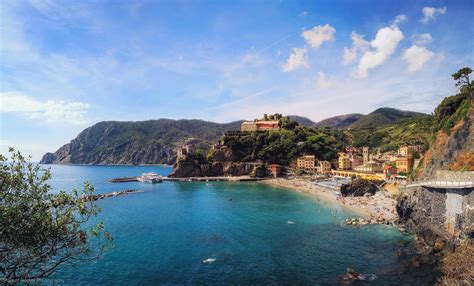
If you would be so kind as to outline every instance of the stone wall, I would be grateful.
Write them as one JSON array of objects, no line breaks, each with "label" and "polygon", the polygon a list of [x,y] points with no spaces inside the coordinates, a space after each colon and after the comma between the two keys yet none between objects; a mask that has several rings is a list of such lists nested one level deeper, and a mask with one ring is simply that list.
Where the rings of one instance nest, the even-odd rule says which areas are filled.
[{"label": "stone wall", "polygon": [[473,189],[443,189],[419,187],[410,191],[398,202],[397,209],[400,218],[400,222],[404,223],[406,226],[414,230],[428,241],[438,237],[442,237],[450,240],[455,237],[470,235],[474,220],[472,211],[474,200],[474,194]]}]

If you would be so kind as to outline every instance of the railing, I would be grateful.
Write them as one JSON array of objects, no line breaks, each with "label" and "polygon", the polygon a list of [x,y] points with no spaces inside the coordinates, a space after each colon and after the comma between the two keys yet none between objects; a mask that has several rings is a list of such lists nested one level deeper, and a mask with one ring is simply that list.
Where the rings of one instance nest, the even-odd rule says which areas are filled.
[{"label": "railing", "polygon": [[451,188],[474,188],[474,181],[418,181],[420,182],[415,182],[406,185],[406,188],[419,187],[419,186],[430,187]]}]

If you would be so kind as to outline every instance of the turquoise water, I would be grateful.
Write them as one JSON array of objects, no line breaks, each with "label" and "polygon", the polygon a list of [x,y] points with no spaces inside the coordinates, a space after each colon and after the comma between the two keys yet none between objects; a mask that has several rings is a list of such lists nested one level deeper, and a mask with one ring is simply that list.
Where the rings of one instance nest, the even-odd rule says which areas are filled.
[{"label": "turquoise water", "polygon": [[[113,184],[106,181],[114,177],[134,176],[151,171],[166,175],[172,170],[167,167],[139,166],[58,166],[52,165],[53,178],[50,183],[56,190],[82,186],[83,181],[89,180],[96,188],[98,194],[127,189],[141,189],[147,192],[105,199],[97,202],[104,209],[97,219],[102,220],[114,238],[114,247],[99,261],[63,268],[52,277],[72,285],[177,285],[188,284],[211,285],[233,284],[254,285],[333,285],[337,276],[345,273],[346,267],[352,267],[360,272],[377,274],[378,279],[364,284],[371,285],[423,285],[429,282],[427,269],[412,269],[408,267],[409,255],[396,256],[397,252],[410,252],[410,238],[402,235],[395,229],[384,226],[373,226],[361,228],[346,227],[342,223],[345,218],[355,216],[337,206],[321,203],[309,196],[283,189],[273,188],[259,183],[203,182],[167,182],[153,185],[136,182]],[[201,262],[210,258],[216,260],[206,264]]]}]

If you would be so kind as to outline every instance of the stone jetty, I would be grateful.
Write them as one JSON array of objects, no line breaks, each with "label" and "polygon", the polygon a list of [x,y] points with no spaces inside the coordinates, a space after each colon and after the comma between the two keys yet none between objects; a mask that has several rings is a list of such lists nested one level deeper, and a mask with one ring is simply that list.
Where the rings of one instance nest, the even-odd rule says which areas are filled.
[{"label": "stone jetty", "polygon": [[136,177],[124,177],[120,178],[114,178],[109,180],[110,183],[116,183],[129,182],[133,182],[138,181],[138,178]]},{"label": "stone jetty", "polygon": [[98,194],[93,196],[93,200],[97,200],[106,198],[119,196],[124,195],[132,194],[136,193],[140,193],[144,192],[143,190],[139,190],[129,189],[131,190],[126,190],[109,193],[103,194]]}]

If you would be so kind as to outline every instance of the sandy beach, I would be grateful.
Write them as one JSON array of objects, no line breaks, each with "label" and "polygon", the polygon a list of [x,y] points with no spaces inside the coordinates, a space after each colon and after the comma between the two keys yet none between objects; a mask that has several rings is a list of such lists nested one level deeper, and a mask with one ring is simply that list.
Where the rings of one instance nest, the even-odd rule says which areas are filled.
[{"label": "sandy beach", "polygon": [[396,204],[395,200],[378,193],[376,195],[369,197],[350,197],[338,198],[334,190],[321,188],[316,186],[311,181],[300,179],[293,179],[291,180],[279,178],[277,179],[270,179],[261,182],[276,187],[286,188],[303,193],[309,194],[316,197],[339,205],[359,214],[362,217],[374,219],[382,219],[390,221],[394,221],[397,217],[395,209]]}]

